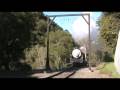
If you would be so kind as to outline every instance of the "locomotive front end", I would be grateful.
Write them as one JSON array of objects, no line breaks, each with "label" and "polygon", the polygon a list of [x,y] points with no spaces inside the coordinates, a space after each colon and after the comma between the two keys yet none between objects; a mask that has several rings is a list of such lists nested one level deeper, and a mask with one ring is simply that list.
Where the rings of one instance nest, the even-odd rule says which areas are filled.
[{"label": "locomotive front end", "polygon": [[86,65],[86,60],[85,55],[86,57],[85,53],[82,53],[84,52],[80,49],[75,49],[72,51],[71,64],[72,62],[74,66],[82,66]]}]

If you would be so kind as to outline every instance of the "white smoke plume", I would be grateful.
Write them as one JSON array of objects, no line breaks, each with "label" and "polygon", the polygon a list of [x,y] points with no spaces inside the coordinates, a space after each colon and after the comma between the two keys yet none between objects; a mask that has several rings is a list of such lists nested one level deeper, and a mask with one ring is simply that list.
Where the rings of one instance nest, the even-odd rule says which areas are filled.
[{"label": "white smoke plume", "polygon": [[[88,25],[82,17],[77,18],[73,23],[72,26],[72,35],[76,43],[77,42],[80,40],[87,38],[88,40],[88,29],[89,31],[88,27],[89,29]],[[90,28],[91,32],[90,30],[91,37],[91,41],[92,40],[96,39],[97,35],[97,30],[98,28],[96,24],[96,21],[93,20],[92,15],[93,12],[81,12],[84,13],[90,13],[90,17],[91,15],[90,20]],[[88,22],[88,16],[84,16],[86,19]]]}]

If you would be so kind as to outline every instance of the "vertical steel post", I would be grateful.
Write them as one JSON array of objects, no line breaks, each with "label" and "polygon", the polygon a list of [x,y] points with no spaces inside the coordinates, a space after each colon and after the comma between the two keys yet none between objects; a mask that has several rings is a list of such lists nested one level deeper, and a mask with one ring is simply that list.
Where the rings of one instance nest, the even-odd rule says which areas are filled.
[{"label": "vertical steel post", "polygon": [[88,41],[89,39],[89,51],[88,49],[89,53],[89,57],[88,59],[89,61],[88,60],[89,70],[93,72],[92,68],[91,70],[91,65],[90,61],[91,57],[91,40],[90,36],[91,38],[90,33],[90,14],[88,14],[88,19],[89,25],[88,23],[89,28],[88,26],[89,30],[89,34],[88,39],[89,37]]},{"label": "vertical steel post", "polygon": [[50,19],[48,16],[47,21],[47,53],[46,66],[46,70],[49,71],[51,70],[49,62],[49,32],[50,26],[54,19],[55,19],[55,15],[54,17],[49,23],[49,19]]},{"label": "vertical steel post", "polygon": [[47,19],[47,52],[46,65],[46,70],[50,70],[49,59],[49,16]]}]

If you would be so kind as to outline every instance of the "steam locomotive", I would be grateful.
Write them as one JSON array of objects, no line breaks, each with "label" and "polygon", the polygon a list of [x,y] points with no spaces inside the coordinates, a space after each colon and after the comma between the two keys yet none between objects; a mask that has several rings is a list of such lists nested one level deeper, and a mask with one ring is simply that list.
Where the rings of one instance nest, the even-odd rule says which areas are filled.
[{"label": "steam locomotive", "polygon": [[87,53],[86,52],[86,48],[82,46],[83,47],[78,48],[74,48],[72,52],[72,56],[71,57],[70,62],[73,63],[73,66],[87,66],[88,62],[87,64],[87,57],[86,59]]}]

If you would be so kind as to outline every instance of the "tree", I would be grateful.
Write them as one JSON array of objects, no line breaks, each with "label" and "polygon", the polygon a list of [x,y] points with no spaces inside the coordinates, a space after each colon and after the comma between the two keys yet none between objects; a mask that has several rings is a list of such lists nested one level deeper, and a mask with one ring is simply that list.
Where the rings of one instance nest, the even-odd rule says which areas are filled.
[{"label": "tree", "polygon": [[73,48],[73,41],[72,37],[69,33],[62,30],[56,30],[58,31],[53,32],[55,31],[51,31],[50,34],[50,64],[52,69],[60,69],[64,67],[65,67],[65,65],[68,61],[69,63],[71,53]]},{"label": "tree", "polygon": [[104,39],[102,40],[104,40],[107,47],[106,47],[112,55],[113,54],[114,54],[115,49],[117,40],[118,32],[120,28],[120,13],[118,12],[103,12],[103,16],[102,14],[101,18],[98,23],[100,32],[100,37]]},{"label": "tree", "polygon": [[[7,70],[11,71],[11,65],[16,67],[14,69],[18,70],[17,67],[22,64],[22,63],[20,63],[21,60],[25,60],[25,54],[24,50],[27,48],[30,48],[37,44],[44,45],[44,38],[43,38],[45,34],[44,34],[46,31],[45,21],[40,18],[44,18],[43,14],[38,12],[0,12],[0,44],[0,66],[3,67],[4,65],[5,70]],[[15,65],[13,65],[13,62],[17,64]],[[25,64],[27,65],[27,63],[24,63]],[[21,67],[22,69],[22,66]]]},{"label": "tree", "polygon": [[[46,48],[47,26],[47,17],[41,12],[0,12],[0,70],[2,69],[10,71],[26,71],[31,70],[44,65],[44,63],[42,63],[46,61]],[[52,41],[49,42],[51,42],[51,46],[50,46],[52,54],[50,57],[51,61],[56,62],[51,66],[55,66],[56,69],[58,66],[57,62],[59,62],[60,67],[62,67],[62,64],[65,64],[65,60],[69,60],[69,56],[71,52],[72,44],[72,39],[71,35],[67,32],[63,31],[63,29],[58,25],[54,22],[52,22],[50,32],[50,36]]]}]

